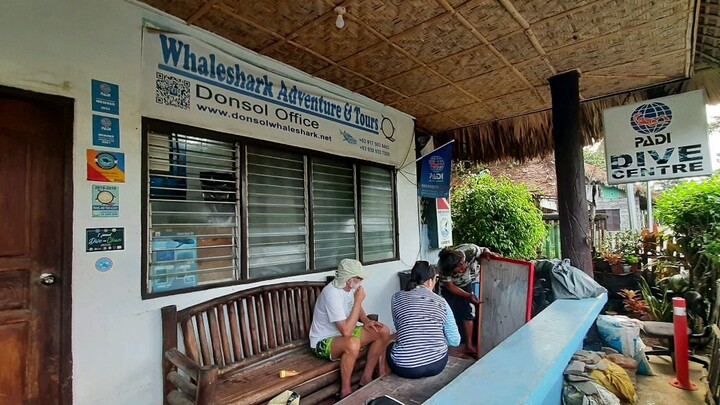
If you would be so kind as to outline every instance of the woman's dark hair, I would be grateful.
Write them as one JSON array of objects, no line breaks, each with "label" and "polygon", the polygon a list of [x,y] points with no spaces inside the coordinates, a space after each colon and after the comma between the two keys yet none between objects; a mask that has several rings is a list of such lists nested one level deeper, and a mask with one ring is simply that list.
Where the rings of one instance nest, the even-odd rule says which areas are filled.
[{"label": "woman's dark hair", "polygon": [[434,267],[430,265],[427,261],[417,261],[411,271],[410,279],[406,286],[405,291],[409,291],[413,289],[436,276],[436,271]]},{"label": "woman's dark hair", "polygon": [[463,252],[458,250],[453,249],[448,247],[442,249],[439,253],[439,260],[437,265],[439,270],[440,274],[444,276],[451,276],[454,272],[457,267],[461,265],[465,258]]}]

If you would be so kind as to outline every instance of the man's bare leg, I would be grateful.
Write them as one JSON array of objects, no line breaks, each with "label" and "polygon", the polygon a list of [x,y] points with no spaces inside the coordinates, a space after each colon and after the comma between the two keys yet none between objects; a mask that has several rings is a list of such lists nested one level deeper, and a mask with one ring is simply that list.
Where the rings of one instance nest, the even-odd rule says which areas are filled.
[{"label": "man's bare leg", "polygon": [[464,320],[465,334],[465,340],[466,352],[469,354],[475,355],[476,349],[473,343],[474,321],[470,320]]},{"label": "man's bare leg", "polygon": [[344,397],[348,395],[352,392],[351,383],[351,379],[354,368],[361,346],[361,342],[358,338],[352,337],[335,337],[332,342],[331,351],[332,359],[340,359],[341,385],[340,396]]},{"label": "man's bare leg", "polygon": [[362,330],[361,341],[362,347],[369,346],[366,365],[363,373],[359,382],[360,385],[364,385],[372,381],[375,367],[378,366],[380,375],[387,374],[387,366],[385,358],[385,351],[390,340],[390,333],[388,327],[383,327],[376,331],[370,328],[366,327]]}]

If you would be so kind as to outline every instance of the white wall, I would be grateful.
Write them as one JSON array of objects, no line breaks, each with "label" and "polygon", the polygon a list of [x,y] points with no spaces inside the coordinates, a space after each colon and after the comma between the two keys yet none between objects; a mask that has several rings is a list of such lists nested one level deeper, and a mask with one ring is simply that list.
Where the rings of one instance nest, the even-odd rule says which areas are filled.
[{"label": "white wall", "polygon": [[[160,308],[171,303],[183,307],[217,296],[257,285],[229,287],[148,300],[141,300],[141,110],[141,40],[143,19],[189,34],[236,55],[240,55],[291,75],[301,75],[298,71],[263,59],[211,34],[190,28],[183,23],[132,3],[115,0],[5,0],[0,3],[0,85],[67,97],[75,99],[73,162],[74,193],[72,318],[73,386],[74,404],[161,404],[161,349]],[[111,219],[92,219],[90,205],[90,183],[86,181],[85,150],[92,148],[90,84],[93,78],[118,84],[120,88],[121,151],[126,154],[126,183],[120,185],[121,200],[120,217]],[[380,314],[381,321],[390,322],[389,301],[391,294],[398,289],[397,271],[411,267],[419,253],[418,211],[415,186],[398,176],[398,196],[401,261],[370,266],[372,277],[365,283],[369,296],[366,307],[368,312]],[[126,250],[112,253],[114,267],[106,273],[96,272],[94,262],[101,254],[85,253],[84,229],[98,225],[126,227]],[[372,105],[367,99],[324,83],[326,89]],[[321,281],[329,272],[284,280],[310,279]],[[414,169],[412,165],[403,171],[414,178]]]}]

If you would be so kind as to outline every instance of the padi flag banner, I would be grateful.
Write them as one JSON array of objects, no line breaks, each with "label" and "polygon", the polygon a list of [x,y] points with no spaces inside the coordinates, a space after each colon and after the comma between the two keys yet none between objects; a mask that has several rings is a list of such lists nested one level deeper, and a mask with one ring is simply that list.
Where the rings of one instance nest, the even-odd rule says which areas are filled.
[{"label": "padi flag banner", "polygon": [[293,71],[277,62],[263,60],[242,49],[234,49],[232,55],[207,43],[187,35],[157,30],[146,26],[143,35],[142,54],[143,84],[143,101],[141,109],[144,116],[281,144],[400,167],[404,163],[413,144],[413,119],[394,109],[372,102],[364,97],[337,89],[319,80]]},{"label": "padi flag banner", "polygon": [[706,110],[703,91],[699,90],[682,94],[650,100],[635,104],[603,110],[606,161],[609,184],[617,184],[692,177],[712,174],[711,161],[708,138]]},{"label": "padi flag banner", "polygon": [[451,173],[452,145],[449,143],[423,157],[422,162],[420,187],[418,189],[418,196],[432,198],[448,198],[449,194]]}]

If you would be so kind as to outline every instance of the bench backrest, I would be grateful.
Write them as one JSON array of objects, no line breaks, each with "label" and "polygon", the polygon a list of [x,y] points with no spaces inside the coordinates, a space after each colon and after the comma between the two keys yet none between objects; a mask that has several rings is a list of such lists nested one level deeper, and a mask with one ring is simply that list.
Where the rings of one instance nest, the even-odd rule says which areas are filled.
[{"label": "bench backrest", "polygon": [[184,354],[201,366],[217,365],[222,372],[255,363],[278,353],[308,344],[307,340],[315,302],[325,284],[324,282],[293,282],[263,286],[224,296],[177,311],[172,307],[163,308],[163,340],[164,352],[170,349],[181,339],[184,344]]}]

